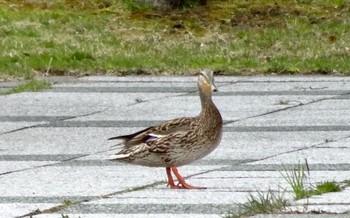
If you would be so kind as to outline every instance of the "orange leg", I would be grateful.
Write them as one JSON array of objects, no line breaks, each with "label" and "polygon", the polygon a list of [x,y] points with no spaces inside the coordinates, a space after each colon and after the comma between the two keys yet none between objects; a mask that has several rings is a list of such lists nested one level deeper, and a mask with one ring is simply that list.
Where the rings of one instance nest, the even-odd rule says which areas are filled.
[{"label": "orange leg", "polygon": [[[205,189],[205,187],[200,187],[192,186],[186,183],[184,179],[178,172],[177,168],[174,166],[172,167],[171,168],[171,169],[176,177],[177,177],[179,184],[173,187],[169,184],[170,180],[169,182],[168,180],[168,184],[170,185],[171,188],[188,189]],[[168,172],[168,167],[167,169],[167,174]],[[170,167],[169,170],[170,172]],[[168,178],[169,180],[169,175]],[[171,177],[171,174],[170,175]],[[172,181],[173,183],[173,180]]]},{"label": "orange leg", "polygon": [[174,185],[174,181],[171,174],[171,170],[170,167],[166,167],[166,171],[168,180],[168,185],[171,186],[169,187],[173,189],[176,188],[175,183]]}]

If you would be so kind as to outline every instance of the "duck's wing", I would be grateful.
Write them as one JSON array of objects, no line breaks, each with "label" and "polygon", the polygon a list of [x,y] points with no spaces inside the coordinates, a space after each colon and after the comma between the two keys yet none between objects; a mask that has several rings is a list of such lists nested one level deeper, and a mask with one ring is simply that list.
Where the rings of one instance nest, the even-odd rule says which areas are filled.
[{"label": "duck's wing", "polygon": [[127,147],[144,143],[148,140],[152,138],[159,137],[164,137],[164,136],[178,132],[182,132],[190,130],[192,125],[194,122],[195,118],[191,118],[186,117],[182,118],[179,118],[167,121],[164,122],[156,126],[149,127],[147,128],[132,134],[113,137],[108,139],[109,140],[114,140],[118,139],[120,140],[124,140],[124,143],[121,145],[125,145]]}]

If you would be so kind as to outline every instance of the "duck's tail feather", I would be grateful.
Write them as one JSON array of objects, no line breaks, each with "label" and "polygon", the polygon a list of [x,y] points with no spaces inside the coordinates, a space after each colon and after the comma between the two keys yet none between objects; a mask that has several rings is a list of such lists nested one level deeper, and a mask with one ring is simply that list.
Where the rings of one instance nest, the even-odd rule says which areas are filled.
[{"label": "duck's tail feather", "polygon": [[124,136],[119,136],[108,138],[108,140],[112,140],[123,139],[124,140],[129,138],[129,135],[122,135]]},{"label": "duck's tail feather", "polygon": [[152,126],[137,132],[129,135],[125,135],[113,137],[108,139],[109,140],[118,140],[116,139],[126,140],[126,141],[131,139],[140,134],[141,134],[146,131],[154,127]]},{"label": "duck's tail feather", "polygon": [[119,146],[123,146],[125,144],[123,143],[119,143],[111,146],[109,147],[112,148]]},{"label": "duck's tail feather", "polygon": [[109,156],[108,155],[107,160],[118,160],[127,158],[131,155],[129,154],[113,154]]}]

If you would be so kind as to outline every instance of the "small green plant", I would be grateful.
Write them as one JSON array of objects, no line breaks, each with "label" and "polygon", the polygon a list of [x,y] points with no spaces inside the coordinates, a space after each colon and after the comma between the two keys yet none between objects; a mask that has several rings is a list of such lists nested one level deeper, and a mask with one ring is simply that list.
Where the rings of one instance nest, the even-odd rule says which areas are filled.
[{"label": "small green plant", "polygon": [[334,141],[335,140],[331,139],[326,138],[324,141],[324,143],[329,143]]},{"label": "small green plant", "polygon": [[278,105],[287,105],[291,102],[289,100],[285,99],[279,99],[277,102]]},{"label": "small green plant", "polygon": [[144,102],[144,100],[140,98],[136,98],[135,101],[136,103],[140,103]]},{"label": "small green plant", "polygon": [[66,200],[63,201],[63,206],[69,207],[68,206],[72,205],[72,201],[66,199]]},{"label": "small green plant", "polygon": [[250,193],[249,193],[247,198],[248,202],[240,204],[236,204],[236,208],[228,212],[223,218],[237,218],[257,215],[258,214],[269,214],[279,212],[286,208],[288,205],[288,201],[284,197],[284,193],[276,192],[270,190],[266,193],[259,190],[256,196]]},{"label": "small green plant", "polygon": [[312,190],[310,190],[311,195],[319,195],[330,192],[336,192],[341,191],[341,188],[339,184],[338,184],[334,181],[325,181],[327,182],[318,183],[314,189]]},{"label": "small green plant", "polygon": [[293,191],[294,195],[294,197],[296,200],[307,197],[308,193],[307,194],[307,189],[305,188],[304,181],[306,177],[305,171],[306,167],[308,170],[307,160],[305,165],[298,164],[297,167],[291,170],[286,170],[286,172],[285,174],[281,173],[281,174],[291,187]]},{"label": "small green plant", "polygon": [[18,85],[8,91],[1,93],[0,94],[4,95],[17,93],[26,92],[36,92],[44,89],[48,89],[50,88],[50,84],[44,81],[32,79],[27,82]]},{"label": "small green plant", "polygon": [[286,172],[285,174],[281,173],[291,187],[293,191],[295,200],[297,200],[310,197],[314,195],[319,195],[330,192],[336,192],[341,191],[341,188],[339,184],[333,181],[327,181],[319,183],[316,184],[316,186],[306,187],[305,186],[306,175],[305,170],[309,171],[307,160],[305,160],[305,164],[304,165],[298,164],[296,168],[292,170]]}]

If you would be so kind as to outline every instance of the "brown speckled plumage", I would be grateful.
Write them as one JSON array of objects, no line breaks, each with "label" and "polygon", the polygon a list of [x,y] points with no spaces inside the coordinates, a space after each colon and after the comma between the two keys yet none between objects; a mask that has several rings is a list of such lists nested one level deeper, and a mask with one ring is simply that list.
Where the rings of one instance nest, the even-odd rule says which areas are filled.
[{"label": "brown speckled plumage", "polygon": [[[212,71],[208,70],[203,70],[200,74],[197,82],[200,96],[202,109],[199,115],[195,117],[189,117],[179,118],[163,122],[159,125],[150,127],[133,134],[114,137],[109,139],[119,139],[123,140],[123,149],[109,158],[111,160],[153,167],[167,167],[168,183],[172,188],[197,188],[181,182],[182,177],[179,178],[176,167],[188,164],[205,156],[214,150],[219,144],[221,139],[223,122],[220,114],[217,108],[211,98],[211,92],[216,90]],[[170,167],[182,186],[174,186],[169,175]]]}]

